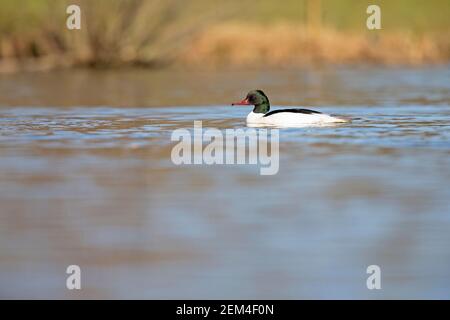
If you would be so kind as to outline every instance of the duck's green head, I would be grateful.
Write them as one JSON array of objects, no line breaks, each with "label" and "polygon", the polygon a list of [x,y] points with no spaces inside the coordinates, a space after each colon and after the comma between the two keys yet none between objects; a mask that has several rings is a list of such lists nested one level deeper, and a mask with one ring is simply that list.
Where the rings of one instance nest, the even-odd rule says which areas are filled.
[{"label": "duck's green head", "polygon": [[251,90],[247,95],[245,99],[239,102],[231,104],[234,105],[254,105],[253,113],[267,113],[270,109],[270,103],[268,98],[262,90]]}]

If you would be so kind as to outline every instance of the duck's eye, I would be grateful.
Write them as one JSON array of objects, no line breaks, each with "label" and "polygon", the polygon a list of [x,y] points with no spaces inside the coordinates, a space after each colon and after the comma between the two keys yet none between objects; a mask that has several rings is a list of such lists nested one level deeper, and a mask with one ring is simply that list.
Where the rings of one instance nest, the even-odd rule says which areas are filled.
[{"label": "duck's eye", "polygon": [[249,95],[247,98],[249,102],[253,102],[255,100],[255,96],[253,95]]}]

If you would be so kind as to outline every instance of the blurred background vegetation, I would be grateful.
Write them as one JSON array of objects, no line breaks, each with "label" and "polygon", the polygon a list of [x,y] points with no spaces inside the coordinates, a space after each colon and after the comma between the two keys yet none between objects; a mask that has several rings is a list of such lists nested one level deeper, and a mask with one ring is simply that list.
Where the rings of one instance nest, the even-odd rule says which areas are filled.
[{"label": "blurred background vegetation", "polygon": [[[154,68],[171,65],[183,67],[257,67],[268,65],[279,67],[327,63],[368,63],[401,64],[447,63],[450,59],[450,0],[386,0],[382,1],[348,0],[230,0],[226,1],[208,0],[46,0],[1,0],[0,5],[0,72],[12,72],[25,69],[44,70],[60,67],[84,66],[97,67],[113,67],[127,65],[141,65]],[[371,4],[378,4],[382,11],[382,30],[370,31],[366,29],[366,7]],[[70,4],[80,4],[82,15],[82,29],[69,31],[66,27],[66,7]]]}]

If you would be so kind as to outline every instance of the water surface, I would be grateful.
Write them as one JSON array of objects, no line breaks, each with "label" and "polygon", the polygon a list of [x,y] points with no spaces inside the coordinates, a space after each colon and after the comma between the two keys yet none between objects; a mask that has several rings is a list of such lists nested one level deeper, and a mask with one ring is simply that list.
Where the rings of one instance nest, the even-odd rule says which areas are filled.
[{"label": "water surface", "polygon": [[[449,67],[420,69],[345,69],[290,71],[205,73],[124,71],[92,73],[85,71],[0,76],[0,277],[0,298],[384,298],[450,298],[450,94]],[[202,120],[204,128],[245,128],[246,108],[231,108],[227,103],[243,97],[248,89],[261,88],[271,93],[272,104],[314,106],[317,110],[357,118],[352,123],[329,127],[311,127],[280,130],[280,167],[278,175],[259,176],[259,167],[250,165],[176,166],[171,162],[172,132],[178,128],[192,129],[194,120]],[[78,264],[82,270],[82,290],[76,292],[65,289],[66,266]],[[382,272],[382,290],[367,290],[366,285],[366,267],[373,264],[380,265]]]}]

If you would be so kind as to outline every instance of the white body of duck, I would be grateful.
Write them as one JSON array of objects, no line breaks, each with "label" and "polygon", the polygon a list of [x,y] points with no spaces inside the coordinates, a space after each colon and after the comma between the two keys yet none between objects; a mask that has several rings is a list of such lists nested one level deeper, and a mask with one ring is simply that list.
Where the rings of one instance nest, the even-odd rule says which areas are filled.
[{"label": "white body of duck", "polygon": [[[349,122],[348,120],[306,109],[288,109],[284,110],[276,110],[272,112],[264,113],[260,113],[250,112],[246,119],[247,124],[252,125],[284,126],[318,125],[322,124],[341,123]],[[294,110],[296,111],[289,111]]]}]

